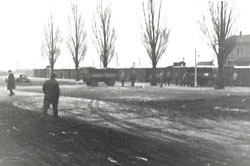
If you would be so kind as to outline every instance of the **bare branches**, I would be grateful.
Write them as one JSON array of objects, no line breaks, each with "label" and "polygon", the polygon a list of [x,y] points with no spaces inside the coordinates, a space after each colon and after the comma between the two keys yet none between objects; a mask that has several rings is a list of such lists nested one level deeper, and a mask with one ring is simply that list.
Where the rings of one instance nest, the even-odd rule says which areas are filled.
[{"label": "bare branches", "polygon": [[222,1],[218,2],[209,2],[209,6],[208,15],[204,15],[201,24],[201,30],[205,36],[208,40],[216,55],[217,55],[218,65],[218,75],[219,77],[218,88],[224,88],[224,83],[223,72],[224,64],[228,56],[235,46],[236,38],[235,36],[232,36],[236,19],[234,12],[234,8],[233,7],[229,7],[229,3]]},{"label": "bare branches", "polygon": [[170,32],[166,25],[162,25],[162,18],[161,13],[162,1],[159,2],[159,4],[158,8],[154,7],[157,6],[153,0],[147,0],[146,4],[142,3],[144,20],[144,25],[142,25],[143,29],[142,40],[147,53],[151,60],[153,69],[151,86],[152,85],[156,85],[157,84],[156,79],[156,73],[155,69],[157,64],[160,59],[164,54],[166,50],[168,45],[168,41]]},{"label": "bare branches", "polygon": [[72,9],[72,13],[70,18],[69,16],[69,25],[70,29],[69,36],[67,43],[68,48],[71,55],[75,64],[76,74],[76,79],[78,79],[78,71],[79,65],[83,60],[85,56],[87,49],[87,43],[86,39],[87,35],[84,24],[83,18],[79,11],[78,6],[76,3],[71,5]]},{"label": "bare branches", "polygon": [[148,54],[152,62],[153,66],[156,66],[159,60],[165,52],[167,48],[168,44],[168,41],[170,32],[167,26],[162,26],[161,23],[162,19],[161,14],[161,6],[162,4],[161,0],[159,6],[156,10],[155,4],[153,0],[148,0],[146,6],[144,3],[142,4],[143,8],[144,23],[143,30],[142,40]]},{"label": "bare branches", "polygon": [[48,23],[46,27],[45,26],[44,36],[45,34],[44,40],[42,46],[42,56],[45,56],[43,57],[48,58],[49,63],[51,67],[51,69],[52,73],[54,69],[54,65],[59,56],[61,52],[60,47],[60,45],[62,41],[62,39],[60,31],[58,27],[55,27],[54,19],[51,15],[48,21]]},{"label": "bare branches", "polygon": [[[235,16],[233,7],[229,8],[229,6],[227,2],[220,1],[222,2],[209,2],[209,4],[208,15],[204,15],[202,21],[200,25],[201,30],[205,36],[208,40],[216,55],[219,56],[227,56],[231,51],[225,49],[225,48],[229,49],[229,47],[232,51],[232,48],[225,45],[231,43],[230,45],[233,46],[231,42],[224,42],[231,37],[233,32],[236,19]],[[219,53],[219,48],[223,48],[223,50],[225,50],[223,54],[220,54]]]},{"label": "bare branches", "polygon": [[114,56],[115,51],[115,47],[116,35],[114,28],[111,25],[111,10],[110,6],[109,6],[104,9],[102,1],[98,1],[97,7],[96,10],[97,14],[95,15],[94,20],[92,25],[92,29],[94,34],[95,40],[95,46],[98,53],[99,54],[104,67],[106,68]]}]

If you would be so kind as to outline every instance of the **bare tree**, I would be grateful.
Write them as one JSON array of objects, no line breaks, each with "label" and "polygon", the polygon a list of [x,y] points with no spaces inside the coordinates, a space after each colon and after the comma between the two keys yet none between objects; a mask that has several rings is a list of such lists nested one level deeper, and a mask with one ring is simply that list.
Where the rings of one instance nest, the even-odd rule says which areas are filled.
[{"label": "bare tree", "polygon": [[51,14],[51,16],[49,18],[47,26],[45,28],[44,35],[45,33],[44,39],[41,50],[42,52],[42,56],[48,59],[51,69],[51,74],[54,70],[54,66],[61,52],[60,47],[60,45],[62,41],[61,33],[60,32],[59,27],[55,27],[55,24],[54,19]]},{"label": "bare tree", "polygon": [[143,33],[142,40],[147,52],[147,53],[151,60],[152,64],[152,74],[151,85],[155,86],[156,84],[157,86],[156,72],[156,68],[157,64],[162,56],[163,56],[167,48],[169,39],[170,31],[167,27],[166,25],[162,25],[163,20],[162,19],[161,6],[162,8],[162,1],[159,2],[159,6],[157,8],[155,2],[152,0],[147,0],[146,6],[144,3],[142,4],[143,8],[144,22],[142,28],[143,26]]},{"label": "bare tree", "polygon": [[72,14],[70,18],[69,16],[69,25],[70,27],[69,38],[67,43],[69,51],[72,56],[75,66],[75,70],[76,80],[79,80],[79,66],[80,64],[83,60],[85,56],[87,49],[87,44],[86,39],[87,35],[84,24],[83,18],[78,9],[78,7],[77,3],[73,4],[72,5]]},{"label": "bare tree", "polygon": [[103,4],[102,0],[99,0],[97,4],[96,13],[92,26],[93,34],[94,32],[95,42],[95,46],[97,51],[100,56],[100,61],[101,59],[104,68],[107,68],[108,65],[114,56],[115,52],[115,46],[116,36],[115,29],[112,27],[111,22],[111,7],[109,6],[105,7],[105,9],[103,8]]},{"label": "bare tree", "polygon": [[218,78],[216,82],[216,87],[219,89],[223,89],[225,85],[224,84],[224,75],[223,77],[224,69],[224,64],[228,56],[235,46],[236,38],[235,36],[232,36],[236,19],[233,7],[229,7],[229,3],[222,1],[218,2],[209,2],[209,6],[208,15],[204,15],[201,24],[201,29],[206,38],[209,40],[209,43],[213,49],[217,57],[218,65]]}]

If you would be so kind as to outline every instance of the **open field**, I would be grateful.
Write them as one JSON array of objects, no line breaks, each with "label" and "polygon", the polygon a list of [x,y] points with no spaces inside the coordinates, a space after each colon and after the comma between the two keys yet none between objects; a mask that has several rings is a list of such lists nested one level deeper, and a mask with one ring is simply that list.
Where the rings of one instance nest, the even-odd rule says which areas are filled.
[{"label": "open field", "polygon": [[1,137],[0,142],[0,163],[10,164],[37,165],[161,165],[199,166],[228,165],[246,166],[250,165],[250,113],[249,88],[228,88],[224,90],[214,90],[210,88],[196,88],[171,86],[162,88],[156,87],[150,87],[146,83],[133,88],[128,86],[122,88],[119,84],[114,87],[109,87],[102,85],[98,87],[88,87],[84,85],[61,85],[61,91],[62,95],[60,99],[60,119],[56,120],[50,117],[44,122],[39,121],[42,104],[41,86],[19,86],[14,97],[8,97],[5,87],[0,88],[1,93],[0,100],[1,115],[0,120]]}]

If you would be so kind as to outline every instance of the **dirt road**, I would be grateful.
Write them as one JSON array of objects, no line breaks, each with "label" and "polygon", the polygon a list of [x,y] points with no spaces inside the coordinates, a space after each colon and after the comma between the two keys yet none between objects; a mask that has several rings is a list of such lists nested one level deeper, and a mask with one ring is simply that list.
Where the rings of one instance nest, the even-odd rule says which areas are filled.
[{"label": "dirt road", "polygon": [[[174,87],[170,88],[134,89],[117,87],[113,88],[102,87],[93,89],[80,86],[63,86],[59,106],[61,119],[56,122],[49,118],[44,124],[38,121],[39,112],[42,106],[42,96],[38,87],[26,87],[16,93],[17,95],[12,98],[8,97],[4,88],[0,89],[1,93],[0,100],[1,108],[5,108],[3,119],[7,116],[8,122],[4,129],[10,134],[3,142],[14,139],[13,131],[22,140],[16,144],[24,149],[25,141],[31,144],[26,149],[37,157],[28,157],[28,161],[37,161],[37,165],[47,165],[67,165],[69,161],[74,165],[80,165],[84,163],[88,165],[249,165],[250,161],[249,142],[250,135],[249,124],[249,105],[247,101],[248,91],[234,89],[212,92],[208,89],[196,90],[186,88],[179,90]],[[12,158],[17,161],[26,161],[26,157]],[[33,147],[40,149],[38,154]],[[2,155],[0,157],[6,160],[6,156]]]}]

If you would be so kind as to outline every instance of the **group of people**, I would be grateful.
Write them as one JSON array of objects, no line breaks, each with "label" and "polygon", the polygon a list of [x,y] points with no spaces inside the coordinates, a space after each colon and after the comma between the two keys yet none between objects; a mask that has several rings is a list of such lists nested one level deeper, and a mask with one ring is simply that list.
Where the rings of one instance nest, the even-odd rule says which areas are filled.
[{"label": "group of people", "polygon": [[191,74],[186,71],[181,74],[181,73],[176,72],[172,73],[169,70],[167,73],[161,72],[159,76],[160,87],[162,87],[165,82],[165,87],[166,85],[170,86],[171,81],[173,80],[173,82],[175,85],[186,86],[191,86],[194,78],[194,75]]},{"label": "group of people", "polygon": [[[135,86],[136,76],[135,70],[133,70],[130,77],[131,85],[131,86]],[[126,77],[124,72],[123,70],[120,76],[120,80],[123,87],[126,80]]]},{"label": "group of people", "polygon": [[[53,108],[53,113],[54,117],[58,117],[58,105],[60,93],[60,90],[59,85],[56,79],[56,74],[54,73],[52,73],[49,80],[45,81],[45,82],[42,87],[42,88],[44,95],[43,105],[41,119],[43,121],[46,116],[49,108],[51,104]],[[16,86],[15,85],[15,79],[14,75],[10,69],[8,72],[7,87],[7,89],[10,91],[9,96],[11,96],[15,95],[14,90]]]},{"label": "group of people", "polygon": [[159,80],[160,84],[160,87],[163,87],[163,83],[165,83],[165,87],[166,85],[170,86],[170,83],[172,79],[172,76],[170,71],[168,71],[165,76],[163,71],[162,73],[161,71],[159,78],[160,76]]}]

